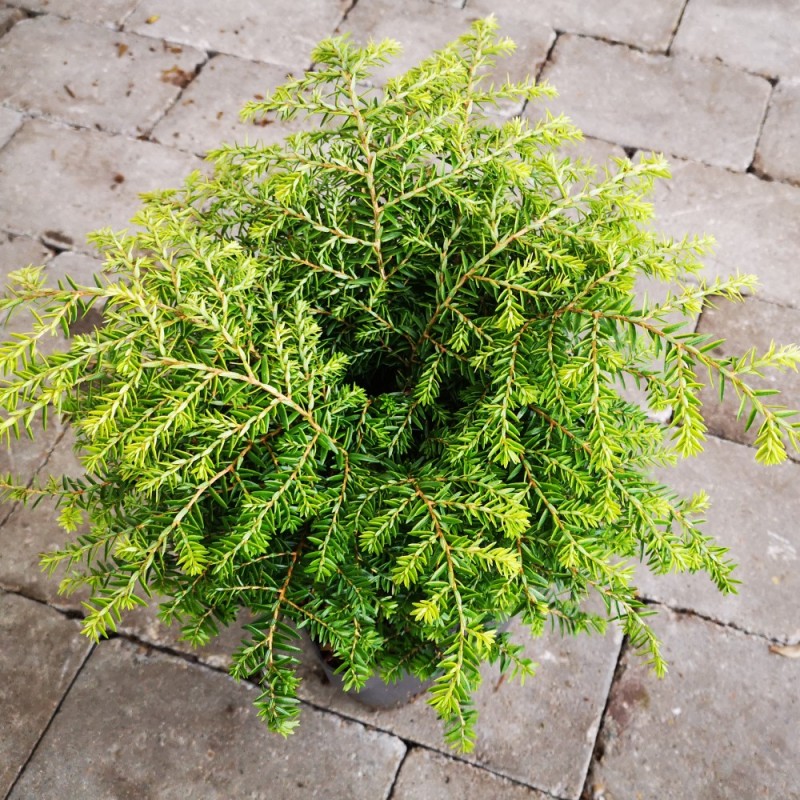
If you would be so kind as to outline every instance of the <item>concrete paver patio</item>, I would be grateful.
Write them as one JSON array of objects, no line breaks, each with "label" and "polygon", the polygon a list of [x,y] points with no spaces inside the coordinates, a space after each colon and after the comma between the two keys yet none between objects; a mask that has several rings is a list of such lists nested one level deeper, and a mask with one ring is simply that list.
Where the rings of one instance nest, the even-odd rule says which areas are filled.
[{"label": "concrete paver patio", "polygon": [[[548,634],[526,646],[540,673],[523,687],[485,671],[476,752],[462,757],[447,751],[434,715],[422,701],[392,712],[373,712],[334,692],[311,657],[303,668],[303,721],[297,734],[285,741],[268,733],[252,708],[253,686],[232,682],[225,670],[239,631],[227,631],[205,651],[194,651],[158,622],[153,609],[138,610],[122,623],[119,635],[94,647],[79,636],[80,597],[58,597],[57,582],[40,574],[36,556],[64,538],[48,508],[0,507],[0,798],[33,800],[131,798],[322,798],[600,800],[800,798],[800,661],[781,657],[769,645],[800,642],[800,462],[756,469],[751,444],[729,403],[710,411],[708,451],[663,477],[684,493],[705,486],[715,500],[706,529],[732,549],[743,584],[738,597],[723,598],[700,576],[640,577],[641,592],[652,606],[672,671],[659,682],[617,633],[573,640]],[[292,128],[278,121],[265,127],[238,121],[239,107],[308,67],[314,42],[339,31],[359,41],[389,35],[402,41],[408,66],[466,30],[472,20],[492,12],[521,47],[507,66],[513,77],[539,73],[562,92],[548,107],[571,116],[590,138],[580,149],[594,158],[661,149],[672,161],[675,180],[659,185],[654,200],[660,227],[672,236],[708,232],[719,241],[707,275],[754,270],[763,289],[741,307],[719,306],[700,315],[699,330],[730,339],[726,352],[800,338],[800,67],[800,0],[623,0],[611,4],[595,0],[190,0],[0,0],[0,272],[33,263],[84,280],[100,265],[84,235],[100,226],[124,227],[138,205],[138,192],[174,185],[203,163],[198,156],[222,141],[275,142]],[[0,452],[0,470],[33,477],[78,469],[69,433],[53,426],[45,438]],[[800,406],[800,382],[794,374],[769,378],[792,406]],[[541,115],[542,108],[506,108],[500,114]]]}]

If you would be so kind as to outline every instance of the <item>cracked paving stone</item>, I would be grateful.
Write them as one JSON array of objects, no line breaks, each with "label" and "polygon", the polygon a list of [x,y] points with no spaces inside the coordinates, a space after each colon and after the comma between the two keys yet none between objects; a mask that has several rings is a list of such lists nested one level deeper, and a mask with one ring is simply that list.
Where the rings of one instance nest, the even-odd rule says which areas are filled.
[{"label": "cracked paving stone", "polygon": [[644,661],[627,650],[621,662],[621,671],[612,688],[594,765],[588,783],[589,797],[606,800],[632,800],[636,798],[667,800],[753,800],[757,798],[800,799],[800,738],[797,734],[800,711],[800,683],[797,679],[797,662],[770,653],[766,641],[686,615],[676,615],[664,609],[651,621],[671,668],[662,680],[657,679]]},{"label": "cracked paving stone", "polygon": [[[500,681],[497,668],[484,665],[483,684],[475,696],[478,713],[476,748],[472,753],[463,756],[466,760],[534,788],[572,800],[578,800],[620,647],[621,635],[613,625],[606,636],[561,637],[554,632],[532,641],[526,629],[515,621],[510,629],[515,641],[525,643],[525,654],[539,664],[537,674],[522,686],[515,680]],[[448,753],[441,725],[433,709],[421,697],[409,705],[393,710],[372,710],[332,687],[315,658],[312,646],[303,638],[304,652],[300,696],[317,706],[331,709],[437,751]]]},{"label": "cracked paving stone", "polygon": [[240,0],[222,3],[217,0],[172,0],[169,4],[158,0],[144,0],[126,22],[126,29],[145,35],[253,60],[294,67],[298,62],[308,67],[312,50],[320,40],[331,35],[351,4],[351,0],[269,0]]},{"label": "cracked paving stone", "polygon": [[2,721],[0,725],[0,796],[5,796],[46,727],[90,647],[90,642],[80,635],[78,623],[41,604],[19,596],[0,592],[0,705]]},{"label": "cracked paving stone", "polygon": [[717,241],[712,254],[703,257],[706,268],[704,276],[708,281],[740,272],[756,274],[759,280],[758,298],[797,308],[800,304],[800,271],[797,267],[797,243],[800,239],[800,189],[784,184],[759,180],[755,175],[740,175],[724,170],[675,159],[671,164],[672,179],[657,182],[653,199],[656,216],[655,225],[657,229],[674,238],[695,234],[710,234]]},{"label": "cracked paving stone", "polygon": [[19,112],[4,107],[0,107],[0,148],[8,142],[21,125],[23,118]]},{"label": "cracked paving stone", "polygon": [[653,575],[643,566],[637,573],[635,582],[643,596],[674,608],[686,609],[757,634],[785,641],[800,639],[800,618],[797,614],[797,599],[800,595],[800,527],[796,524],[800,514],[800,465],[791,461],[768,467],[755,463],[755,449],[710,436],[700,456],[679,461],[677,467],[659,469],[656,477],[684,497],[704,489],[712,500],[702,530],[730,550],[729,556],[738,566],[733,576],[741,582],[737,594],[722,595],[705,573]]},{"label": "cracked paving stone", "polygon": [[800,49],[797,45],[800,34],[800,0],[760,0],[756,3],[745,0],[691,0],[688,4],[672,47],[672,52],[685,53],[707,60],[717,59],[727,64],[770,76],[800,76]]},{"label": "cracked paving stone", "polygon": [[445,798],[456,798],[460,800],[480,800],[498,798],[505,800],[549,800],[548,796],[530,788],[524,787],[455,759],[446,757],[421,748],[414,748],[408,755],[402,765],[391,796],[392,800],[441,800]]},{"label": "cracked paving stone", "polygon": [[758,146],[754,166],[759,173],[775,179],[800,185],[800,106],[800,80],[791,83],[781,81],[774,90]]},{"label": "cracked paving stone", "polygon": [[[201,73],[184,92],[178,102],[153,129],[153,138],[161,143],[198,153],[205,152],[224,143],[272,144],[281,142],[285,136],[303,128],[303,121],[284,121],[269,117],[243,122],[238,115],[246,102],[263,99],[289,79],[291,73],[287,67],[248,61],[222,54],[214,57],[206,64]],[[294,74],[300,76],[304,70],[299,67]]]},{"label": "cracked paving stone", "polygon": [[139,0],[92,0],[88,2],[84,0],[20,0],[17,4],[31,11],[50,14],[96,24],[102,24],[112,26],[121,22],[136,6]]},{"label": "cracked paving stone", "polygon": [[103,226],[117,230],[129,227],[130,219],[140,206],[139,193],[180,185],[190,172],[203,166],[202,162],[192,155],[153,143],[128,139],[88,130],[75,130],[41,120],[32,120],[25,123],[7,146],[0,150],[0,229],[43,238],[61,248],[73,248],[92,253],[92,248],[85,240],[86,234]]},{"label": "cracked paving stone", "polygon": [[6,34],[18,22],[26,18],[23,11],[15,8],[5,7],[0,7],[0,37]]},{"label": "cracked paving stone", "polygon": [[192,80],[197,69],[206,59],[205,53],[191,48],[155,42],[149,38],[46,15],[19,23],[0,43],[0,71],[4,75],[0,87],[0,100],[21,111],[32,112],[84,127],[91,127],[134,136],[148,132],[174,101],[184,86]]},{"label": "cracked paving stone", "polygon": [[8,800],[59,800],[66,797],[177,800],[185,798],[270,800],[291,797],[372,800],[386,797],[406,749],[401,740],[313,708],[303,708],[300,729],[286,740],[268,731],[252,704],[258,691],[248,684],[238,684],[225,675],[116,639],[102,644],[93,652]]},{"label": "cracked paving stone", "polygon": [[479,7],[489,14],[496,8],[498,16],[503,8],[512,8],[521,15],[521,20],[536,24],[545,24],[560,31],[587,35],[629,44],[648,50],[666,50],[683,8],[684,0],[617,0],[613,4],[603,0],[538,0],[534,3],[525,3],[518,0],[468,0],[466,7],[467,12]]},{"label": "cracked paving stone", "polygon": [[[547,102],[551,111],[566,114],[585,134],[629,146],[652,149],[744,172],[751,161],[771,88],[767,80],[715,63],[707,63],[685,57],[670,57],[642,53],[623,46],[567,34],[560,37],[543,72],[543,77],[558,90],[560,96]],[[540,109],[534,105],[532,114],[540,114]]]}]

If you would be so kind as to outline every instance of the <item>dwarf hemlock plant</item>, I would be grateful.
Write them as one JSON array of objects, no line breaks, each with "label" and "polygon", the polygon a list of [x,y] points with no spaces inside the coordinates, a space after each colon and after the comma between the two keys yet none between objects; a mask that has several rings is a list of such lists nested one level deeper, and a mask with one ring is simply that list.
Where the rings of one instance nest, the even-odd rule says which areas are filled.
[{"label": "dwarf hemlock plant", "polygon": [[[563,118],[495,123],[485,114],[502,100],[534,101],[552,91],[531,83],[490,85],[486,73],[513,44],[497,38],[491,18],[378,92],[369,85],[370,74],[399,50],[390,40],[360,48],[340,37],[322,42],[314,53],[315,70],[245,108],[245,115],[313,116],[314,127],[274,146],[227,145],[211,154],[212,176],[192,175],[181,190],[149,194],[130,234],[96,233],[107,264],[96,285],[47,288],[39,268],[14,272],[1,311],[35,310],[34,328],[1,347],[6,379],[0,389],[5,434],[29,433],[40,412],[70,421],[86,473],[30,488],[5,480],[11,497],[56,496],[64,529],[83,531],[62,549],[42,557],[47,570],[64,567],[63,591],[90,588],[83,631],[94,640],[115,628],[121,614],[157,592],[165,621],[180,620],[186,640],[203,645],[244,608],[255,614],[232,674],[261,681],[258,709],[272,729],[286,735],[298,724],[296,627],[334,654],[347,687],[358,688],[376,671],[390,681],[406,671],[434,681],[427,700],[445,721],[450,744],[470,747],[476,714],[471,702],[484,661],[524,677],[533,667],[496,624],[516,614],[536,637],[549,622],[568,632],[602,629],[614,619],[659,673],[665,667],[632,582],[632,564],[642,558],[656,573],[705,570],[722,592],[735,587],[727,554],[697,528],[707,498],[682,499],[649,476],[654,467],[701,451],[705,431],[698,395],[704,377],[741,398],[740,417],[758,428],[756,459],[767,464],[784,460],[787,445],[798,447],[798,422],[748,381],[767,367],[796,367],[800,351],[792,345],[720,360],[711,341],[687,325],[712,295],[738,299],[755,281],[743,275],[706,284],[698,276],[704,240],[670,241],[652,230],[648,195],[655,179],[669,177],[662,158],[617,159],[605,175],[559,149],[581,135]],[[37,344],[84,316],[92,306],[103,307],[104,326],[72,339],[68,351],[43,354]],[[672,412],[665,427],[619,395],[623,376],[645,388],[651,409]],[[637,303],[633,285],[643,275],[675,286],[661,303]],[[584,610],[590,595],[600,595],[605,613]]]}]

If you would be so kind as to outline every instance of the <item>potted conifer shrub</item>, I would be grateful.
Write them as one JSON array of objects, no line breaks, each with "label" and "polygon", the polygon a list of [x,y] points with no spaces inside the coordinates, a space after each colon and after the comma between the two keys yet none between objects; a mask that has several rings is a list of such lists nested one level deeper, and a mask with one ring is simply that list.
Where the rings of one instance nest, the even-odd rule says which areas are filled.
[{"label": "potted conifer shrub", "polygon": [[[246,608],[256,616],[232,666],[234,675],[260,680],[259,711],[272,730],[288,735],[298,723],[296,627],[305,629],[334,659],[347,688],[359,689],[375,673],[390,682],[407,673],[432,682],[427,699],[445,721],[448,742],[469,748],[476,715],[470,701],[484,661],[523,676],[533,668],[498,624],[517,614],[535,637],[551,622],[570,634],[617,622],[658,672],[664,665],[627,565],[641,558],[656,572],[705,570],[723,593],[735,586],[727,553],[697,528],[706,497],[681,499],[649,476],[652,467],[701,450],[705,431],[698,396],[702,375],[739,396],[746,425],[759,425],[755,459],[776,464],[798,443],[798,422],[747,379],[767,367],[796,367],[800,351],[791,345],[736,359],[717,359],[707,338],[666,319],[680,313],[688,320],[712,295],[736,299],[755,282],[747,275],[706,284],[699,276],[704,241],[669,241],[650,228],[649,190],[669,172],[662,158],[620,159],[606,174],[558,154],[562,145],[581,136],[564,118],[491,123],[484,112],[503,99],[537,100],[551,91],[533,83],[490,85],[485,78],[496,57],[512,49],[489,20],[377,92],[367,87],[370,73],[397,52],[390,40],[360,48],[340,37],[321,42],[314,53],[316,69],[246,108],[245,114],[314,115],[325,123],[275,146],[225,146],[210,155],[212,175],[193,174],[182,189],[147,195],[132,233],[98,232],[93,240],[105,253],[106,273],[92,286],[45,287],[40,269],[26,267],[13,273],[1,310],[35,309],[33,329],[2,344],[4,433],[31,433],[36,414],[53,413],[72,423],[86,475],[27,488],[6,480],[8,494],[24,500],[54,494],[65,530],[89,527],[42,563],[65,570],[61,589],[90,588],[83,631],[95,640],[114,628],[121,614],[158,592],[165,621],[180,620],[185,638],[202,645]],[[105,325],[73,338],[67,351],[43,354],[37,344],[98,306]],[[618,394],[621,375],[645,387],[651,408],[672,412],[665,426]],[[639,304],[632,289],[638,275],[661,279],[676,286],[660,304]],[[603,599],[605,614],[588,613],[582,602],[593,593]]]}]

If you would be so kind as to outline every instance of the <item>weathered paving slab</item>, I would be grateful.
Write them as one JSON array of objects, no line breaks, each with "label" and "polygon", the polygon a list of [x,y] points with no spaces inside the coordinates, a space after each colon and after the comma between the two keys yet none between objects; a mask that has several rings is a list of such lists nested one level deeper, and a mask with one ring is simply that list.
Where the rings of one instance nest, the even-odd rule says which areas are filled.
[{"label": "weathered paving slab", "polygon": [[[499,35],[509,37],[514,41],[516,48],[512,54],[498,58],[497,65],[487,80],[498,84],[508,80],[519,82],[538,75],[556,38],[556,34],[551,26],[543,24],[540,16],[531,17],[526,6],[509,0],[498,2],[494,0],[474,0],[466,10],[466,15],[469,23],[478,18],[494,14],[499,22]],[[496,113],[508,116],[521,113],[523,104],[504,101],[497,106]]]},{"label": "weathered paving slab", "polygon": [[[771,87],[766,80],[717,63],[706,63],[686,57],[669,57],[648,54],[588,38],[565,35],[560,37],[542,76],[558,90],[560,96],[549,103],[551,110],[566,114],[588,135],[629,146],[653,149],[715,165],[744,171],[751,162]],[[538,116],[541,112],[535,107],[533,113]]]},{"label": "weathered paving slab", "polygon": [[77,125],[135,136],[149,131],[172,103],[206,58],[205,53],[186,46],[165,45],[148,38],[48,15],[20,22],[0,43],[0,101],[20,110],[45,115]]},{"label": "weathered paving slab", "polygon": [[115,25],[119,23],[136,7],[138,0],[93,0],[89,3],[84,0],[12,0],[11,4],[16,5],[35,12],[52,14],[63,17],[77,19],[96,24]]},{"label": "weathered paving slab", "polygon": [[25,14],[20,9],[5,7],[0,7],[0,36],[2,36],[8,32],[17,22],[25,18]]},{"label": "weathered paving slab", "polygon": [[32,120],[25,123],[9,144],[0,151],[0,229],[44,238],[62,248],[74,248],[91,253],[91,247],[85,241],[86,234],[101,227],[125,228],[140,205],[139,193],[181,184],[184,177],[202,164],[194,156],[156,144],[88,130],[75,130],[40,120]]},{"label": "weathered paving slab", "polygon": [[702,529],[730,550],[729,557],[739,565],[734,576],[742,582],[736,595],[722,595],[705,573],[652,575],[642,567],[636,582],[643,596],[679,609],[687,609],[757,634],[780,640],[800,639],[800,619],[797,614],[797,599],[800,595],[800,527],[796,524],[800,514],[800,465],[789,461],[777,466],[764,467],[755,462],[755,449],[709,436],[704,452],[695,458],[681,461],[676,468],[660,470],[658,477],[682,496],[689,496],[704,488],[712,502]]},{"label": "weathered paving slab", "polygon": [[405,759],[398,775],[392,795],[392,800],[442,800],[448,798],[463,800],[483,800],[487,798],[501,798],[505,800],[549,800],[548,796],[537,791],[524,787],[472,766],[421,748],[414,748]]},{"label": "weathered paving slab", "polygon": [[287,740],[269,732],[252,705],[257,692],[250,685],[238,685],[225,675],[130,645],[118,639],[99,646],[82,671],[9,799],[18,800],[57,800],[61,798],[188,798],[269,800],[292,797],[378,800],[387,796],[406,747],[398,739],[308,707],[303,709],[301,729]]},{"label": "weathered paving slab", "polygon": [[0,107],[0,148],[10,139],[22,123],[22,116],[19,112],[4,107]]},{"label": "weathered paving slab", "polygon": [[0,727],[0,795],[5,796],[46,727],[74,676],[83,662],[90,647],[89,642],[80,636],[78,623],[41,604],[15,595],[0,592],[0,705],[2,720]]},{"label": "weathered paving slab", "polygon": [[800,34],[800,0],[759,0],[758,4],[742,0],[689,0],[671,51],[678,53],[686,53],[705,59],[717,59],[731,65],[769,76],[800,76],[800,49],[796,46]]},{"label": "weathered paving slab", "polygon": [[775,179],[800,185],[800,148],[798,148],[798,131],[800,131],[800,80],[792,82],[780,82],[773,93],[759,142],[754,164],[758,172]]},{"label": "weathered paving slab", "polygon": [[432,3],[427,0],[410,0],[400,4],[387,0],[370,0],[370,2],[356,5],[341,26],[341,32],[350,34],[355,42],[362,45],[371,40],[376,41],[388,38],[398,41],[403,47],[402,53],[392,59],[391,63],[373,73],[373,82],[379,84],[410,69],[469,29],[470,20],[464,12],[451,6]]},{"label": "weathered paving slab", "polygon": [[597,800],[629,800],[633,798],[658,798],[662,800],[738,800],[754,798],[800,799],[800,736],[796,735],[800,708],[800,683],[797,679],[797,662],[768,652],[767,642],[687,615],[675,615],[663,609],[652,625],[663,642],[670,669],[666,677],[659,681],[645,664],[628,651],[622,659],[622,675],[614,684],[599,742],[601,751],[589,781],[590,797]]},{"label": "weathered paving slab", "polygon": [[[249,61],[222,54],[210,59],[196,79],[186,89],[177,103],[153,129],[153,138],[161,143],[198,153],[203,153],[223,143],[273,144],[280,141],[289,133],[300,129],[301,125],[294,121],[286,122],[273,118],[244,122],[240,120],[239,113],[246,102],[265,98],[276,88],[286,82],[292,72],[286,67]],[[303,72],[303,67],[299,65],[294,74],[300,76]]]},{"label": "weathered paving slab", "polygon": [[[411,68],[467,31],[472,22],[494,12],[500,24],[500,34],[514,39],[517,49],[512,55],[498,59],[498,64],[489,80],[499,83],[506,80],[521,81],[538,73],[555,38],[555,33],[551,28],[536,21],[528,20],[514,3],[505,3],[500,6],[481,0],[481,4],[462,11],[447,5],[438,5],[426,0],[413,0],[400,4],[386,0],[373,0],[356,6],[341,27],[343,32],[351,33],[357,43],[364,44],[370,40],[394,39],[403,46],[402,54],[385,67],[375,71],[374,82],[378,84]],[[521,112],[521,104],[503,102],[495,111],[503,116]]]},{"label": "weathered paving slab", "polygon": [[[517,622],[510,629],[516,640],[526,644],[526,655],[539,664],[537,675],[521,686],[515,681],[500,681],[497,669],[484,666],[483,683],[475,697],[478,716],[476,749],[464,757],[469,761],[532,787],[572,800],[577,800],[586,774],[597,729],[613,674],[621,639],[617,629],[610,630],[606,637],[588,636],[563,638],[552,632],[535,641]],[[307,655],[302,673],[301,696],[315,705],[331,709],[435,750],[448,752],[439,722],[432,708],[421,698],[410,705],[394,710],[373,711],[333,688],[311,654],[310,646],[306,641]]]},{"label": "weathered paving slab", "polygon": [[[44,501],[33,507],[18,504],[11,509],[8,505],[0,506],[1,519],[5,520],[0,527],[0,587],[20,592],[58,607],[79,609],[81,600],[85,599],[85,591],[67,597],[57,594],[61,573],[49,576],[42,572],[39,564],[40,554],[62,548],[68,539],[80,534],[67,534],[57,523],[58,513],[51,501]],[[40,453],[52,441],[54,446],[45,465],[41,469],[37,477],[45,481],[49,474],[77,477],[82,473],[82,468],[72,449],[73,437],[69,431],[59,440],[55,441],[60,427],[52,421],[48,427],[48,435],[33,445],[32,454],[26,453],[21,465],[29,470]],[[21,440],[16,443],[13,453],[24,452],[26,447],[31,447],[31,441]],[[11,471],[17,473],[18,463],[13,454]]]},{"label": "weathered paving slab", "polygon": [[[676,27],[684,4],[682,0],[621,0],[611,3],[600,0],[539,0],[535,3],[524,3],[513,0],[503,0],[497,3],[490,0],[480,0],[480,6],[488,14],[496,7],[498,16],[503,8],[512,8],[533,24],[544,23],[558,31],[583,34],[630,44],[648,50],[666,50]],[[468,0],[466,10],[471,11],[479,6],[479,0]]]},{"label": "weathered paving slab", "polygon": [[760,180],[754,175],[740,175],[694,163],[672,160],[672,180],[657,182],[654,198],[657,228],[676,238],[689,234],[712,234],[717,242],[714,253],[704,258],[707,278],[726,277],[737,272],[755,273],[759,279],[758,297],[792,307],[800,306],[800,272],[797,268],[797,243],[800,239],[800,189],[788,185]]},{"label": "weathered paving slab", "polygon": [[[713,355],[719,357],[741,356],[754,347],[760,355],[768,350],[772,341],[779,345],[795,342],[800,332],[800,310],[779,306],[750,296],[744,306],[721,300],[712,308],[705,308],[698,328],[699,332],[712,335],[714,339],[724,339],[725,343],[714,349]],[[719,389],[708,386],[701,392],[705,418],[710,432],[729,440],[752,445],[755,440],[758,428],[757,423],[748,431],[744,430],[748,411],[740,421],[736,419],[740,401],[733,387],[727,383],[723,403],[719,402]],[[764,398],[765,402],[776,401],[791,408],[800,408],[800,373],[792,370],[783,371],[772,370],[765,373],[764,378],[752,377],[747,380],[755,388],[780,390],[781,398]],[[800,454],[790,448],[789,457],[800,462]]]},{"label": "weathered paving slab", "polygon": [[174,0],[166,4],[158,0],[144,0],[126,22],[125,28],[145,35],[245,58],[293,67],[298,61],[308,67],[311,51],[321,39],[331,35],[351,4],[350,0],[309,0],[299,3],[294,0],[273,0],[267,4],[260,0],[243,0],[221,3],[216,0]]},{"label": "weathered paving slab", "polygon": [[153,598],[147,606],[140,606],[124,614],[118,626],[119,632],[155,646],[172,650],[186,654],[213,668],[227,670],[231,665],[233,653],[239,648],[243,640],[250,638],[250,634],[242,628],[247,618],[243,612],[240,621],[226,628],[221,628],[218,636],[213,639],[204,647],[196,648],[181,638],[180,624],[166,625],[158,617],[158,598]]}]

